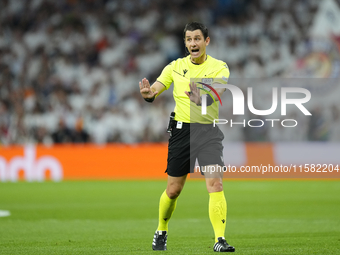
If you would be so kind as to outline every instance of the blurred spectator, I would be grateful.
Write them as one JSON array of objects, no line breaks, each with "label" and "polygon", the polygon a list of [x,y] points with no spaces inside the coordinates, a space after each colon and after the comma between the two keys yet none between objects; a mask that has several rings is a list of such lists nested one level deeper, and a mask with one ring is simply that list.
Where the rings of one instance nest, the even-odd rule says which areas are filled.
[{"label": "blurred spectator", "polygon": [[52,133],[52,136],[53,142],[58,144],[63,143],[69,143],[73,142],[73,139],[72,130],[67,127],[63,119],[60,119],[59,123],[58,128],[56,131]]},{"label": "blurred spectator", "polygon": [[308,137],[310,141],[327,141],[329,138],[329,124],[325,118],[324,113],[323,115],[323,110],[321,107],[317,107],[311,112],[312,116],[310,118],[309,128],[308,133]]},{"label": "blurred spectator", "polygon": [[76,123],[75,129],[72,135],[72,142],[77,143],[86,143],[90,141],[90,137],[86,130],[84,130],[83,125],[83,121],[82,119],[78,119]]}]

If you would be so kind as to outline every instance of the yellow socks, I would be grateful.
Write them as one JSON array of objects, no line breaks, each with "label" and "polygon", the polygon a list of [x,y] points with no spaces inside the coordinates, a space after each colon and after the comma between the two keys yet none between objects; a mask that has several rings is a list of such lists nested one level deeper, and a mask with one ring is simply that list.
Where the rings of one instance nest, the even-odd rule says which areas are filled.
[{"label": "yellow socks", "polygon": [[218,242],[217,238],[220,237],[224,237],[226,225],[227,207],[225,198],[224,193],[222,190],[221,192],[217,192],[209,193],[210,198],[209,201],[209,217],[214,230],[215,236],[215,242]]},{"label": "yellow socks", "polygon": [[159,206],[159,224],[157,230],[168,231],[168,223],[176,207],[177,202],[177,198],[173,199],[170,199],[166,193],[166,191],[165,190],[161,196]]},{"label": "yellow socks", "polygon": [[[223,191],[219,192],[209,193],[210,198],[209,201],[209,217],[214,230],[215,236],[215,242],[218,242],[217,237],[224,237],[225,233],[227,208],[225,197]],[[166,193],[166,191],[164,191],[160,198],[159,207],[159,223],[157,229],[159,231],[168,231],[168,223],[176,207],[177,202],[177,198],[171,200]]]}]

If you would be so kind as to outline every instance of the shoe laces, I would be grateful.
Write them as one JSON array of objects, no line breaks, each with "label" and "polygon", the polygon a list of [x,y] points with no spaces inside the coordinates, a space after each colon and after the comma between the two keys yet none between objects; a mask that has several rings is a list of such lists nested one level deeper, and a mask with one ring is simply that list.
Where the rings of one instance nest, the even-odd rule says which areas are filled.
[{"label": "shoe laces", "polygon": [[166,235],[158,235],[156,239],[156,240],[157,243],[161,243],[165,242],[166,238]]},{"label": "shoe laces", "polygon": [[219,239],[219,243],[224,245],[228,245],[227,241],[224,239]]}]

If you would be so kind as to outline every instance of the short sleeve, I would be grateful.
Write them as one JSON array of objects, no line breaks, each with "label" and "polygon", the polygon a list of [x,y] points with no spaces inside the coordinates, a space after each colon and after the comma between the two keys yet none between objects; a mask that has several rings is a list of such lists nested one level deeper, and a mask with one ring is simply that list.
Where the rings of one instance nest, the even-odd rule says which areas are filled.
[{"label": "short sleeve", "polygon": [[173,81],[172,70],[173,70],[173,66],[174,62],[172,62],[166,66],[163,70],[161,74],[157,79],[157,81],[163,84],[166,88],[166,89],[170,89],[169,88]]},{"label": "short sleeve", "polygon": [[219,72],[216,74],[216,78],[220,78],[224,77],[229,78],[230,74],[229,67],[227,66],[228,65],[224,63],[224,64],[221,68]]}]

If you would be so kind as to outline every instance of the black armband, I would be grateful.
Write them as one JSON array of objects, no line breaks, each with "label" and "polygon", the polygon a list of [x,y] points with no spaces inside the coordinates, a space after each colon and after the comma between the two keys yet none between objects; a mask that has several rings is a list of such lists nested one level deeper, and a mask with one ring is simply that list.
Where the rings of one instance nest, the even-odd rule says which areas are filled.
[{"label": "black armband", "polygon": [[210,106],[214,101],[214,99],[209,95],[208,94],[207,101],[207,106]]},{"label": "black armband", "polygon": [[155,96],[152,98],[144,98],[145,101],[151,103],[155,100]]},{"label": "black armband", "polygon": [[[214,101],[214,99],[209,95],[207,95],[207,106],[210,106]],[[201,97],[201,103],[202,101],[202,95]],[[202,104],[197,105],[199,106]]]}]

